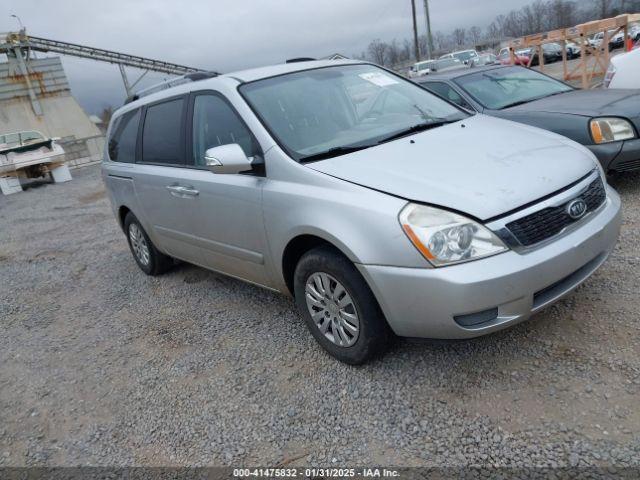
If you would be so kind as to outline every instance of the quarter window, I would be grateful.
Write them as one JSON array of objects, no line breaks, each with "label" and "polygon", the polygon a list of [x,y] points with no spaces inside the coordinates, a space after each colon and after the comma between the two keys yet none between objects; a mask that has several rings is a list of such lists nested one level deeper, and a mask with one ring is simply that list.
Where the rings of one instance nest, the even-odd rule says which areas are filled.
[{"label": "quarter window", "polygon": [[109,158],[114,161],[129,163],[135,162],[137,135],[140,116],[140,110],[139,109],[127,113],[115,120],[110,138],[108,144],[108,148]]},{"label": "quarter window", "polygon": [[257,144],[252,135],[234,110],[220,96],[209,94],[195,96],[193,112],[193,165],[205,166],[204,156],[207,149],[228,144],[238,144],[248,157],[254,157],[259,151]]},{"label": "quarter window", "polygon": [[439,95],[464,108],[473,109],[462,96],[456,91],[451,87],[445,83],[439,82],[431,82],[424,84],[426,88]]},{"label": "quarter window", "polygon": [[183,98],[173,100],[153,105],[147,107],[142,136],[142,161],[150,163],[173,164],[182,164],[182,115],[184,102]]}]

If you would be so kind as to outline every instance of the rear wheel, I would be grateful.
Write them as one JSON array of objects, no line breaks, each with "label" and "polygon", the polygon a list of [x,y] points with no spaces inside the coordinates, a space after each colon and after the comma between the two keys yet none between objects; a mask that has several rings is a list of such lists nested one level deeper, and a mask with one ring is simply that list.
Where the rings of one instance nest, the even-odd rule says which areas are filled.
[{"label": "rear wheel", "polygon": [[393,337],[392,333],[371,290],[355,267],[348,259],[332,248],[320,247],[307,252],[300,260],[294,273],[294,287],[297,306],[313,336],[325,350],[340,361],[350,364],[361,364],[385,351]]},{"label": "rear wheel", "polygon": [[136,262],[142,271],[148,275],[154,276],[162,273],[169,269],[173,264],[172,258],[158,251],[151,241],[144,229],[134,214],[130,212],[125,216],[124,228],[131,252]]}]

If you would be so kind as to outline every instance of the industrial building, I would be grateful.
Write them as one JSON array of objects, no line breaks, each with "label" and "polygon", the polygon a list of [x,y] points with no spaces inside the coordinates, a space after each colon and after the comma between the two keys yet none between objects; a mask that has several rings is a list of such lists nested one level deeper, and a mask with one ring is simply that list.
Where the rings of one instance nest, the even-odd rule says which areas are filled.
[{"label": "industrial building", "polygon": [[[131,95],[135,86],[149,70],[172,75],[180,75],[201,71],[197,68],[76,44],[27,35],[26,29],[18,31],[0,35],[0,103],[0,135],[27,130],[36,130],[50,138],[60,138],[56,141],[64,148],[67,164],[72,167],[99,161],[104,147],[104,135],[93,120],[83,110],[73,96],[60,59],[50,54],[66,55],[119,65],[127,95]],[[132,67],[143,71],[135,82],[130,82],[124,67]],[[36,59],[36,52],[49,54]]]},{"label": "industrial building", "polygon": [[6,62],[0,64],[0,133],[4,134],[28,130],[36,130],[48,137],[60,137],[59,144],[64,148],[68,165],[73,166],[99,161],[104,144],[104,137],[99,129],[83,110],[71,93],[68,81],[59,57],[33,58],[32,52],[19,49],[15,50],[7,48],[0,50],[4,54]]}]

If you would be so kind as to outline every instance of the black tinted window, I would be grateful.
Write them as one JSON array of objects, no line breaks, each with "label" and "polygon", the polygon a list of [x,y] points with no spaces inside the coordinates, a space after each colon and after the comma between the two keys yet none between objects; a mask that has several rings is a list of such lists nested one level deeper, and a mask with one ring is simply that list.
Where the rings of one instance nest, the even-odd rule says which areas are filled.
[{"label": "black tinted window", "polygon": [[109,158],[113,161],[132,163],[135,162],[136,145],[138,128],[140,116],[140,109],[132,112],[127,113],[115,120],[109,140],[108,147]]},{"label": "black tinted window", "polygon": [[430,82],[423,85],[431,91],[438,94],[443,97],[451,101],[456,104],[465,108],[471,108],[469,104],[451,87],[447,84],[440,82]]},{"label": "black tinted window", "polygon": [[144,123],[142,144],[142,158],[144,162],[175,164],[183,163],[182,158],[182,148],[181,141],[182,125],[183,99],[177,99],[148,107]]},{"label": "black tinted window", "polygon": [[206,150],[213,147],[235,143],[239,145],[248,157],[255,156],[258,152],[257,145],[250,132],[242,122],[237,113],[221,98],[215,95],[197,95],[195,99],[193,114],[193,164],[198,165],[204,165],[204,155]]}]

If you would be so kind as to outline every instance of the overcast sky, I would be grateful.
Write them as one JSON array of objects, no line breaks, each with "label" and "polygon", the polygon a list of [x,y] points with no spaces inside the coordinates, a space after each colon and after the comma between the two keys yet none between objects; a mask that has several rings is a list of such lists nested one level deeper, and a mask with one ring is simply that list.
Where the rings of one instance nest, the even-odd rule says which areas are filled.
[{"label": "overcast sky", "polygon": [[[0,10],[0,32],[17,30],[18,22],[10,14],[17,14],[32,35],[118,51],[223,72],[282,62],[286,58],[302,56],[320,57],[337,52],[350,55],[364,51],[371,39],[400,40],[411,36],[411,1],[407,0],[202,0],[185,1],[143,0],[72,1],[3,0]],[[89,113],[96,113],[105,105],[121,106],[125,93],[117,66],[64,56],[63,63],[72,87],[72,93]],[[450,31],[457,27],[487,26],[496,15],[527,4],[531,0],[429,0],[433,30]],[[422,0],[417,0],[420,34],[425,32]],[[166,77],[161,74],[148,74],[140,86],[154,83]],[[140,71],[129,69],[130,78],[136,78]]]}]

